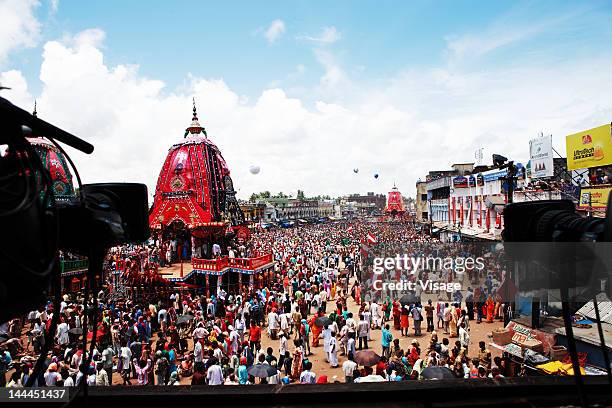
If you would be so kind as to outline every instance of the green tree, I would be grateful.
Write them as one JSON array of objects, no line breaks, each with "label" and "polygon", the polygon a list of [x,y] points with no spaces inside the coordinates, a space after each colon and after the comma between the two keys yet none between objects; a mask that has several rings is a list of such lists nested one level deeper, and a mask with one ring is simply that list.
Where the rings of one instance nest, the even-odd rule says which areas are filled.
[{"label": "green tree", "polygon": [[258,200],[258,199],[262,199],[271,198],[271,193],[268,191],[263,191],[265,192],[254,193],[251,195],[249,201],[254,202]]}]

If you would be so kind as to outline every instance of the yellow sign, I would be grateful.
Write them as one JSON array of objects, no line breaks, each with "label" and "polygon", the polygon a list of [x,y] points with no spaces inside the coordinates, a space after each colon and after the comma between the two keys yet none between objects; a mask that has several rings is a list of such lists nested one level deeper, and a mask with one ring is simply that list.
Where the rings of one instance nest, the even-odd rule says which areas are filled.
[{"label": "yellow sign", "polygon": [[612,164],[612,132],[611,125],[607,124],[596,128],[570,135],[566,137],[567,166],[568,170],[587,168]]},{"label": "yellow sign", "polygon": [[604,210],[607,208],[608,200],[609,195],[612,190],[612,187],[606,187],[600,188],[594,187],[586,188],[582,188],[580,192],[580,196],[579,209],[585,210],[589,210],[589,208],[593,210]]}]

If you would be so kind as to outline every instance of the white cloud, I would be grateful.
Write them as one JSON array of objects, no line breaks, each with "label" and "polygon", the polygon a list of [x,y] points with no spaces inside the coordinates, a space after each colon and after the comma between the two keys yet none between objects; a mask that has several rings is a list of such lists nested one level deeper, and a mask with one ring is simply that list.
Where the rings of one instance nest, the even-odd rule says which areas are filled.
[{"label": "white cloud", "polygon": [[568,29],[571,25],[573,20],[584,11],[577,9],[572,12],[548,17],[543,17],[534,21],[525,22],[525,17],[511,13],[497,20],[481,31],[465,33],[460,35],[450,35],[446,37],[447,48],[446,50],[449,56],[456,59],[467,58],[477,58],[504,47],[511,46],[559,28]]},{"label": "white cloud", "polygon": [[264,34],[265,37],[269,43],[274,43],[284,35],[286,29],[285,24],[281,19],[275,19],[266,30]]},{"label": "white cloud", "polygon": [[20,71],[14,70],[4,72],[0,72],[0,85],[11,88],[8,90],[3,90],[1,95],[5,98],[9,99],[14,104],[23,107],[28,111],[31,111],[33,106],[28,106],[33,99],[28,90],[27,81]]},{"label": "white cloud", "polygon": [[[222,80],[186,75],[186,83],[179,90],[168,90],[163,82],[142,76],[136,66],[105,64],[100,40],[104,35],[86,32],[64,41],[50,41],[45,44],[40,75],[43,90],[37,95],[39,116],[93,143],[96,149],[92,156],[72,153],[84,182],[115,181],[144,182],[153,193],[158,174],[169,146],[181,140],[191,117],[191,98],[195,96],[201,123],[206,127],[211,140],[219,146],[231,170],[240,197],[247,198],[252,192],[265,190],[295,193],[298,188],[309,194],[341,194],[370,191],[385,192],[395,183],[405,194],[414,194],[414,182],[430,170],[447,168],[453,163],[473,160],[475,149],[483,146],[487,154],[500,153],[518,161],[526,160],[529,140],[540,131],[554,134],[554,146],[563,154],[565,135],[609,122],[612,112],[608,95],[612,94],[612,71],[594,70],[594,66],[611,66],[611,58],[604,57],[569,61],[552,66],[519,64],[519,68],[463,71],[450,67],[409,70],[371,85],[352,81],[331,53],[319,50],[315,54],[325,71],[316,91],[298,98],[279,88],[264,89],[251,102]],[[33,97],[21,72],[12,70],[0,74],[0,81],[15,88],[4,95],[28,111],[32,109]],[[251,175],[248,170],[251,163],[262,167],[259,175]]]},{"label": "white cloud", "polygon": [[24,47],[31,47],[35,46],[40,34],[40,24],[34,14],[34,10],[39,6],[38,0],[0,0],[0,66],[4,63],[10,53]]},{"label": "white cloud", "polygon": [[78,48],[86,46],[89,46],[97,48],[101,48],[105,39],[106,34],[103,30],[96,28],[90,28],[92,29],[87,29],[78,33],[73,37],[68,40],[72,40],[72,44]]},{"label": "white cloud", "polygon": [[299,36],[295,38],[309,41],[322,44],[330,44],[336,42],[342,38],[341,33],[333,26],[328,27],[323,27],[320,33],[316,36]]},{"label": "white cloud", "polygon": [[50,0],[51,11],[52,13],[56,13],[58,11],[59,5],[60,0]]}]

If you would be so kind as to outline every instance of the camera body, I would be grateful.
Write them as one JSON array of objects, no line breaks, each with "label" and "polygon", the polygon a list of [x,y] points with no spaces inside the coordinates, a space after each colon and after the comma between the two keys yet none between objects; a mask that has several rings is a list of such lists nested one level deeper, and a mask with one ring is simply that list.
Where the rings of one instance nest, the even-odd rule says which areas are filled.
[{"label": "camera body", "polygon": [[[587,300],[591,292],[598,293],[601,289],[601,280],[610,281],[610,271],[612,271],[612,216],[609,202],[605,218],[584,217],[576,213],[574,202],[567,200],[549,200],[508,204],[504,210],[505,226],[502,236],[504,240],[504,249],[509,259],[514,265],[519,274],[517,279],[520,291],[555,290],[565,286],[573,290],[573,296],[584,296]],[[579,300],[575,298],[562,301],[572,301]]]},{"label": "camera body", "polygon": [[103,250],[119,244],[131,242],[145,242],[149,236],[147,195],[147,188],[145,184],[129,183],[84,184],[81,190],[82,202],[58,207],[58,216],[60,225],[59,234],[59,248],[73,250],[85,255],[99,248]]}]

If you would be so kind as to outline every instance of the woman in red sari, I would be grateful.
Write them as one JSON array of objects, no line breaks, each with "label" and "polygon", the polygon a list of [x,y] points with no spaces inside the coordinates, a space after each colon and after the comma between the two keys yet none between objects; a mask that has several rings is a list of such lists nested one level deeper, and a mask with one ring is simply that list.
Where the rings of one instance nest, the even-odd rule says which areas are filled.
[{"label": "woman in red sari", "polygon": [[494,312],[495,304],[491,296],[489,296],[486,302],[486,321],[491,324],[494,320]]},{"label": "woman in red sari", "polygon": [[401,308],[400,315],[400,319],[401,335],[404,336],[408,336],[409,322],[409,310],[408,305],[406,305]]},{"label": "woman in red sari", "polygon": [[401,326],[400,322],[401,318],[400,306],[398,302],[394,300],[392,304],[393,325],[395,330],[400,330]]}]

